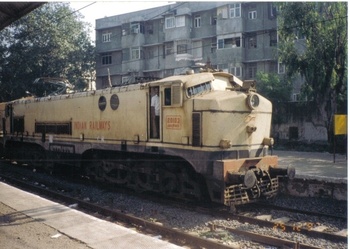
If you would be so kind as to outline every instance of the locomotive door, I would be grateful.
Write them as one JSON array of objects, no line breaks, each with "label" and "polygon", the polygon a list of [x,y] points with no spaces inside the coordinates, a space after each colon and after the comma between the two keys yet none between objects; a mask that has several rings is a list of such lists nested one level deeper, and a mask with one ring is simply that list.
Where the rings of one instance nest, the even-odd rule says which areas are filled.
[{"label": "locomotive door", "polygon": [[149,129],[150,138],[153,139],[160,139],[162,131],[161,126],[161,102],[160,91],[159,86],[155,86],[150,88],[150,113],[149,111],[150,115],[149,121],[150,119],[149,126],[148,125]]}]

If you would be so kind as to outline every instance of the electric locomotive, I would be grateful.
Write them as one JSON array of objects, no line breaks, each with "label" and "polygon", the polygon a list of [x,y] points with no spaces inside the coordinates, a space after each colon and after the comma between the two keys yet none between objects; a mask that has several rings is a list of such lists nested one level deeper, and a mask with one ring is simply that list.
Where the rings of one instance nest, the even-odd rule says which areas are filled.
[{"label": "electric locomotive", "polygon": [[[208,196],[211,201],[234,207],[234,206],[276,196],[279,188],[279,177],[294,176],[294,169],[278,169],[278,158],[269,154],[269,147],[273,146],[273,140],[270,136],[272,109],[272,103],[256,92],[255,81],[242,81],[233,75],[224,72],[204,71],[205,72],[173,76],[151,82],[109,87],[104,89],[82,92],[64,93],[42,97],[28,97],[1,104],[0,113],[2,120],[2,136],[6,157],[21,163],[27,163],[50,170],[60,167],[71,167],[79,170],[81,174],[97,181],[123,185],[141,191],[153,191],[180,198],[201,199]],[[158,102],[157,121],[154,117],[152,98],[157,93]]]}]

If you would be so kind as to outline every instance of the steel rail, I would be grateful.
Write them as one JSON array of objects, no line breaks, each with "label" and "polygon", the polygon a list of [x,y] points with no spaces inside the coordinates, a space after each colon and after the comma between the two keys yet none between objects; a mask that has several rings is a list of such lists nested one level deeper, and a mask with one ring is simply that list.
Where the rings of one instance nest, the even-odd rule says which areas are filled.
[{"label": "steel rail", "polygon": [[308,245],[297,242],[294,242],[289,240],[281,239],[274,237],[259,234],[246,231],[242,230],[214,224],[210,223],[207,225],[215,232],[216,228],[220,228],[228,231],[237,235],[239,235],[247,237],[253,240],[260,243],[274,246],[284,248],[286,247],[296,249],[323,249],[321,248]]},{"label": "steel rail", "polygon": [[267,203],[262,202],[257,205],[256,203],[252,203],[251,205],[256,207],[257,208],[268,208],[276,210],[291,212],[314,216],[331,218],[336,219],[344,220],[347,221],[347,217],[343,216],[330,214],[318,212],[314,212],[306,210],[302,210],[293,208],[279,206]]},{"label": "steel rail", "polygon": [[273,229],[280,229],[285,232],[294,232],[302,234],[309,237],[319,238],[329,240],[335,242],[342,242],[346,243],[348,242],[348,238],[346,236],[342,236],[337,234],[330,233],[317,231],[316,230],[312,230],[312,228],[304,228],[296,224],[294,225],[290,225],[278,222],[268,221],[242,215],[232,214],[228,214],[224,212],[220,212],[219,215],[228,219],[236,220],[243,223],[255,224],[261,226],[261,227],[265,227]]}]

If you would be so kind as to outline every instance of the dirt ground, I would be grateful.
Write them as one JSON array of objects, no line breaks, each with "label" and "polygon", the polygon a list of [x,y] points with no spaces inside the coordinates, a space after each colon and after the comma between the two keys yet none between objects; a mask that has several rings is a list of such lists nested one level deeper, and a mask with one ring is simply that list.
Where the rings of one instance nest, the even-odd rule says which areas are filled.
[{"label": "dirt ground", "polygon": [[8,249],[48,249],[46,248],[55,249],[86,249],[90,248],[87,245],[68,237],[56,230],[17,211],[7,206],[0,202],[0,238],[1,248]]}]

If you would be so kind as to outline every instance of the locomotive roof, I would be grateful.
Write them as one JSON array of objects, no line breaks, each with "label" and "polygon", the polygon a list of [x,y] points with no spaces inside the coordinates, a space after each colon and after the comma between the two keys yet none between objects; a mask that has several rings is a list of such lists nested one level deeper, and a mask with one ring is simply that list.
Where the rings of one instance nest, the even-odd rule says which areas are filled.
[{"label": "locomotive roof", "polygon": [[242,86],[242,81],[238,79],[238,78],[231,74],[223,72],[204,72],[200,73],[197,73],[185,75],[178,75],[172,76],[150,83],[150,86],[168,83],[179,82],[186,84],[186,87],[190,87],[201,83],[208,82],[215,80],[215,76],[226,77],[231,83],[235,83],[241,86]]}]

